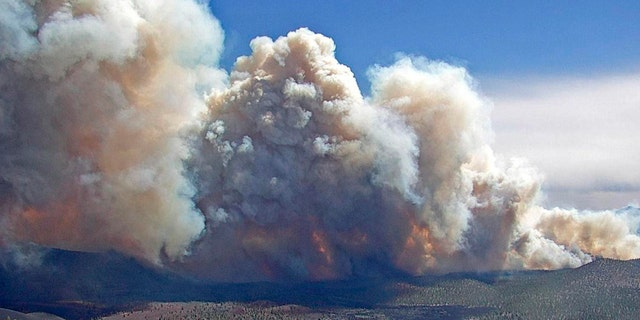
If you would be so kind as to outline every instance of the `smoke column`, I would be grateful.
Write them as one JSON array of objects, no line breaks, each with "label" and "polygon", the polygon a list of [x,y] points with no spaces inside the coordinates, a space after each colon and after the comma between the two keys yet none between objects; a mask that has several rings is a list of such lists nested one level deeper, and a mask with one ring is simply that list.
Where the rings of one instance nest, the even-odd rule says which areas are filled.
[{"label": "smoke column", "polygon": [[205,106],[195,88],[208,79],[222,78],[219,71],[207,69],[207,63],[215,64],[221,46],[222,36],[218,24],[207,15],[205,9],[190,1],[33,1],[7,0],[0,3],[0,206],[3,242],[30,241],[45,246],[76,250],[117,250],[158,264],[163,255],[172,260],[184,257],[191,243],[203,233],[204,219],[191,200],[195,191],[191,182],[185,178],[183,162],[190,154],[183,135],[194,123]]},{"label": "smoke column", "polygon": [[372,96],[363,97],[349,68],[335,60],[333,40],[303,28],[278,39],[256,38],[251,43],[252,55],[239,58],[229,76],[214,67],[222,47],[222,31],[205,6],[189,0],[142,1],[7,1],[0,4],[0,245],[8,250],[27,244],[83,251],[115,250],[152,264],[203,278],[230,281],[286,279],[332,279],[397,271],[415,275],[456,270],[549,269],[580,266],[598,256],[619,259],[640,258],[639,220],[633,211],[582,212],[539,207],[541,176],[522,159],[504,159],[490,150],[489,102],[479,95],[470,76],[461,68],[416,57],[403,57],[390,67],[374,66],[370,71]]}]

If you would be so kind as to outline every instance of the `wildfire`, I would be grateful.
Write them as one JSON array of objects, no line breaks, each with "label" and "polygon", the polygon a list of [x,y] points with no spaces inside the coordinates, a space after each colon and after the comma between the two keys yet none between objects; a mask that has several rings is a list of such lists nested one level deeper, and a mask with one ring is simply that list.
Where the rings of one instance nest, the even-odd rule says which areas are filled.
[{"label": "wildfire", "polygon": [[318,253],[323,257],[326,264],[333,264],[333,258],[331,253],[328,247],[328,243],[326,239],[326,235],[322,232],[315,229],[312,233],[312,241]]},{"label": "wildfire", "polygon": [[325,232],[321,230],[315,229],[311,232],[311,243],[317,254],[318,259],[312,259],[312,263],[307,264],[307,268],[314,279],[335,279],[338,275],[335,269],[335,265],[334,254]]},{"label": "wildfire", "polygon": [[436,263],[436,259],[433,255],[435,250],[434,245],[430,237],[430,233],[427,225],[420,223],[413,216],[410,220],[411,230],[404,243],[403,247],[395,261],[396,266],[408,273],[416,275],[425,273],[425,271],[435,268]]},{"label": "wildfire", "polygon": [[[20,240],[25,241],[31,241],[48,246],[64,248],[75,250],[83,249],[76,245],[69,245],[73,243],[80,243],[76,241],[82,238],[81,230],[77,226],[80,214],[76,201],[66,200],[42,209],[31,207],[26,208],[17,218],[18,222],[15,237]],[[66,232],[59,232],[63,230]]]}]

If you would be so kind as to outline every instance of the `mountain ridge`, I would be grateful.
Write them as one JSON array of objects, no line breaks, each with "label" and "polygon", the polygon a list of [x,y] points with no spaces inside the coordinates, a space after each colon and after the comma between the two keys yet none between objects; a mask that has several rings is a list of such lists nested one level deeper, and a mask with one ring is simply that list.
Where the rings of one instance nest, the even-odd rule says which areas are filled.
[{"label": "mountain ridge", "polygon": [[[186,303],[190,301],[205,301],[209,303],[232,303],[255,307],[255,302],[264,301],[277,305],[298,305],[313,311],[359,309],[398,314],[405,311],[427,317],[432,312],[451,312],[458,315],[475,315],[485,317],[514,315],[541,319],[559,314],[571,317],[589,315],[608,317],[614,315],[624,318],[640,310],[640,260],[622,261],[598,258],[580,268],[551,271],[507,271],[454,273],[443,275],[380,277],[360,278],[332,281],[287,283],[282,282],[228,283],[204,282],[145,266],[133,259],[113,252],[100,254],[53,250],[44,257],[40,269],[13,269],[6,264],[0,267],[0,307],[25,312],[47,312],[68,319],[93,318],[126,311],[143,309],[150,303],[161,301],[175,303]],[[452,309],[432,309],[440,306],[448,306]]]}]

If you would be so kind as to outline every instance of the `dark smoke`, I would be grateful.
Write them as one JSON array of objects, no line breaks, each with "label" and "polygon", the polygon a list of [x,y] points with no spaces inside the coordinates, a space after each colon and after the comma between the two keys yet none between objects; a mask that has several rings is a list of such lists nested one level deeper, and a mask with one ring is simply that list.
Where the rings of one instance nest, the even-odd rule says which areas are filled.
[{"label": "dark smoke", "polygon": [[541,176],[523,160],[502,158],[490,148],[489,102],[476,92],[473,81],[464,69],[420,58],[402,57],[393,66],[371,68],[372,97],[363,97],[349,68],[335,60],[333,40],[303,28],[278,39],[258,38],[251,41],[252,56],[240,57],[229,76],[214,67],[223,43],[220,27],[204,6],[189,0],[142,1],[32,1],[10,0],[0,3],[0,244],[26,261],[38,260],[29,244],[82,251],[115,250],[153,264],[204,278],[236,281],[286,278],[307,279],[335,279],[388,269],[414,274],[460,270],[576,267],[590,261],[594,255],[626,260],[640,257],[637,217],[629,212],[583,212],[539,207]]}]

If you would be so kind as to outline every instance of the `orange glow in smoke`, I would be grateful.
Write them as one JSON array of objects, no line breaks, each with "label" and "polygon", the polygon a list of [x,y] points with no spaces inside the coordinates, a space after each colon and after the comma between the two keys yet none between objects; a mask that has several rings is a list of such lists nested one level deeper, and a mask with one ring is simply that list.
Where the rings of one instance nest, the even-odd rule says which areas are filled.
[{"label": "orange glow in smoke", "polygon": [[278,240],[286,237],[280,230],[276,229],[268,230],[256,224],[251,223],[247,223],[244,229],[239,230],[238,235],[242,241],[242,246],[245,251],[257,265],[261,272],[268,278],[272,278],[273,279],[278,277],[278,273],[273,261],[271,261],[269,253],[273,247],[277,245]]},{"label": "orange glow in smoke", "polygon": [[144,256],[144,251],[135,237],[103,229],[104,225],[98,217],[84,214],[79,207],[79,201],[73,195],[65,200],[53,203],[43,208],[28,207],[14,219],[14,232],[15,240],[33,242],[43,246],[68,250],[95,252],[107,250],[116,246],[124,253],[137,257],[151,258]]},{"label": "orange glow in smoke", "polygon": [[418,222],[415,217],[410,218],[411,230],[406,239],[403,247],[395,261],[396,266],[402,270],[411,274],[416,275],[425,273],[428,270],[432,270],[435,266],[436,260],[433,254],[435,250],[433,242],[430,238],[430,233],[427,225]]},{"label": "orange glow in smoke", "polygon": [[338,234],[338,239],[342,245],[351,248],[351,250],[360,250],[365,248],[369,241],[369,235],[356,228],[354,228],[347,231]]},{"label": "orange glow in smoke", "polygon": [[311,236],[312,243],[316,250],[316,252],[320,254],[321,260],[313,265],[307,267],[311,274],[313,278],[318,279],[335,279],[337,275],[334,269],[334,258],[328,241],[326,235],[323,231],[313,230]]},{"label": "orange glow in smoke", "polygon": [[316,230],[315,229],[312,233],[312,239],[314,244],[317,249],[317,253],[318,252],[324,257],[326,262],[330,264],[333,262],[333,258],[328,249],[327,241],[326,241],[324,233],[322,233]]},{"label": "orange glow in smoke", "polygon": [[96,131],[96,129],[92,127],[84,125],[76,129],[73,135],[74,138],[72,142],[67,145],[68,150],[69,154],[78,157],[82,157],[93,156],[100,151],[100,147],[102,143],[102,139]]},{"label": "orange glow in smoke", "polygon": [[24,210],[19,216],[16,222],[16,234],[14,235],[18,240],[25,241],[31,241],[46,246],[62,248],[73,250],[83,250],[83,246],[90,247],[92,246],[83,234],[79,219],[80,215],[76,201],[64,201],[53,204],[43,209],[38,209],[31,207]]}]

